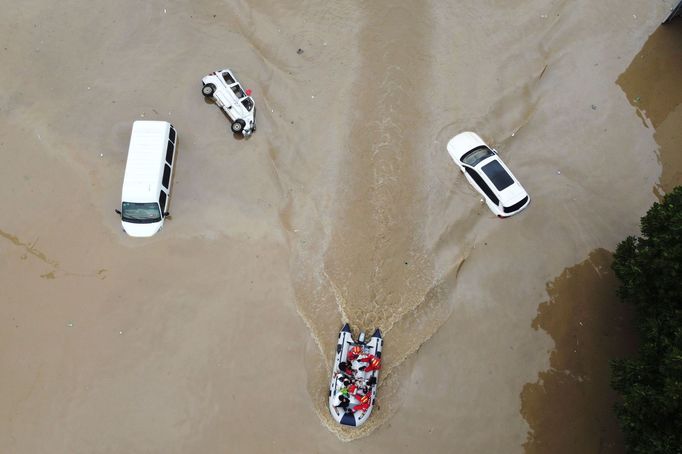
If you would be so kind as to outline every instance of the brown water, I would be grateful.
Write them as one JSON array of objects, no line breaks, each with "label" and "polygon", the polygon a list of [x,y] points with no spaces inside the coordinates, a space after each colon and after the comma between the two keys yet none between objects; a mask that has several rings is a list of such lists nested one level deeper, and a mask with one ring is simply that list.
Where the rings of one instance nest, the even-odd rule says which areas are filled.
[{"label": "brown water", "polygon": [[654,138],[659,146],[657,154],[662,165],[660,181],[655,190],[658,195],[669,191],[682,181],[682,155],[679,151],[682,138],[682,91],[679,86],[682,79],[682,21],[677,19],[664,26],[660,26],[648,39],[640,51],[617,81],[626,94],[630,103],[636,110],[646,127],[655,129]]},{"label": "brown water", "polygon": [[547,331],[554,340],[555,348],[550,357],[550,369],[539,374],[539,381],[524,386],[522,394],[522,411],[532,430],[525,445],[526,453],[574,453],[579,452],[624,453],[622,435],[613,410],[617,395],[610,387],[610,369],[609,360],[630,355],[635,351],[634,327],[631,308],[620,301],[616,295],[617,281],[611,269],[612,255],[602,248],[592,252],[584,262],[567,269],[547,286],[548,301],[540,305],[533,327]]},{"label": "brown water", "polygon": [[[21,5],[5,2],[0,20],[0,190],[5,201],[0,218],[0,367],[0,452],[345,452],[350,445],[356,452],[520,452],[557,428],[542,422],[554,407],[540,402],[529,410],[518,395],[553,363],[549,353],[562,345],[550,327],[532,328],[539,304],[548,300],[546,285],[600,247],[611,251],[620,239],[637,231],[638,219],[655,198],[652,188],[666,191],[677,177],[659,134],[675,130],[676,104],[654,109],[650,96],[631,93],[646,82],[632,70],[639,52],[650,54],[648,38],[668,33],[655,31],[669,3],[530,0],[526,2],[474,1],[412,3],[295,1],[103,2],[28,0]],[[170,120],[180,133],[171,209],[174,218],[151,240],[133,240],[122,234],[116,215],[131,123],[137,118]],[[377,406],[367,425],[356,431],[331,424],[324,397],[334,345],[343,320],[362,330],[383,329],[386,353]],[[496,147],[533,198],[528,211],[504,222],[493,217],[448,158],[444,144],[461,130],[474,130]],[[200,76],[230,66],[253,92],[258,108],[259,131],[249,140],[234,140],[223,115],[200,95]],[[651,41],[668,50],[665,36]]]}]

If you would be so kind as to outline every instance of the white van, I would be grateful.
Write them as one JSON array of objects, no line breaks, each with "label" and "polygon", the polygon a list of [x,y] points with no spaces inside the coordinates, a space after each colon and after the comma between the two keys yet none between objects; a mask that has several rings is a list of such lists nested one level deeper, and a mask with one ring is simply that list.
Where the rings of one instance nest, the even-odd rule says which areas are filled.
[{"label": "white van", "polygon": [[151,237],[162,228],[165,217],[169,215],[167,211],[174,163],[177,138],[176,130],[170,123],[163,121],[135,121],[133,125],[123,184],[121,209],[116,211],[121,217],[123,230],[129,235],[135,237]]},{"label": "white van", "polygon": [[208,98],[212,98],[216,103],[232,121],[231,129],[234,134],[242,133],[244,137],[250,136],[256,129],[256,111],[255,104],[249,89],[244,90],[241,84],[237,79],[233,72],[228,69],[224,69],[212,73],[202,78],[203,85],[202,90],[203,95]]}]

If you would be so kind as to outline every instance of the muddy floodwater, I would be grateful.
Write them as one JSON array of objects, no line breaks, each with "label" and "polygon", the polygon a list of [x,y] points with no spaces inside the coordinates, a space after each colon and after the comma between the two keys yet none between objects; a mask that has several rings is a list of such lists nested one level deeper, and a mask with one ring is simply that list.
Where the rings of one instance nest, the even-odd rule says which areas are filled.
[{"label": "muddy floodwater", "polygon": [[[608,361],[634,349],[631,314],[615,297],[610,253],[625,236],[637,233],[639,219],[657,198],[681,182],[682,80],[682,19],[660,27],[673,2],[560,0],[354,1],[89,1],[3,0],[0,27],[0,453],[309,453],[374,452],[530,453],[623,452],[622,437],[610,409],[616,397],[608,388]],[[160,234],[146,240],[126,237],[117,214],[131,126],[134,120],[166,120],[179,130],[169,218]],[[357,331],[381,328],[386,341],[377,404],[366,426],[342,429],[329,417],[326,392],[337,335],[344,321]],[[507,220],[496,219],[444,150],[448,139],[465,129],[475,131],[496,149],[532,197],[528,210]],[[232,136],[226,117],[201,95],[201,76],[231,67],[256,100],[258,130],[249,140]]]}]

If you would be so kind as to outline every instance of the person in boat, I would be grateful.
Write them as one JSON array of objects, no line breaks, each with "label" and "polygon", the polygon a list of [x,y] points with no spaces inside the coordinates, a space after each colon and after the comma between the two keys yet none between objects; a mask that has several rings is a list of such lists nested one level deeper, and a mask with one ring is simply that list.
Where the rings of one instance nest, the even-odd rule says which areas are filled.
[{"label": "person in boat", "polygon": [[364,384],[364,380],[357,380],[348,386],[347,386],[346,390],[351,394],[355,395],[359,392],[360,393],[365,394],[368,392],[369,388]]},{"label": "person in boat", "polygon": [[337,383],[337,387],[340,388],[345,388],[349,387],[352,383],[352,381],[350,377],[344,373],[340,372],[339,374],[338,372],[336,377]]},{"label": "person in boat", "polygon": [[353,412],[360,411],[366,411],[369,409],[371,397],[369,394],[360,395],[358,394],[354,394],[355,399],[359,400],[359,404],[353,407],[352,410]]},{"label": "person in boat", "polygon": [[335,397],[334,401],[332,403],[334,407],[344,409],[342,410],[346,411],[349,409],[350,401],[349,397],[341,393],[338,393]]},{"label": "person in boat", "polygon": [[360,380],[364,381],[366,379],[366,375],[365,371],[367,367],[368,363],[363,359],[368,355],[363,354],[355,359],[351,364],[352,370],[353,368],[354,377],[356,381]]},{"label": "person in boat", "polygon": [[349,398],[350,391],[349,393],[349,387],[353,385],[353,382],[350,377],[342,373],[338,373],[336,380],[336,388],[338,392]]},{"label": "person in boat", "polygon": [[349,362],[344,361],[339,363],[339,370],[343,373],[350,376],[353,376],[355,372]]},{"label": "person in boat", "polygon": [[347,388],[350,393],[354,394],[358,391],[363,394],[370,394],[372,387],[377,383],[375,375],[366,380],[358,380],[352,385]]},{"label": "person in boat", "polygon": [[353,363],[353,378],[355,382],[360,382],[365,380],[366,376],[365,372],[364,371],[365,367],[363,367],[365,363],[358,363],[357,361]]},{"label": "person in boat", "polygon": [[366,372],[370,372],[380,370],[381,366],[381,359],[371,354],[367,354],[358,358],[357,362],[366,364],[358,367],[359,370]]},{"label": "person in boat", "polygon": [[349,350],[347,354],[347,361],[352,362],[357,358],[364,353],[362,346],[356,344],[352,347]]}]

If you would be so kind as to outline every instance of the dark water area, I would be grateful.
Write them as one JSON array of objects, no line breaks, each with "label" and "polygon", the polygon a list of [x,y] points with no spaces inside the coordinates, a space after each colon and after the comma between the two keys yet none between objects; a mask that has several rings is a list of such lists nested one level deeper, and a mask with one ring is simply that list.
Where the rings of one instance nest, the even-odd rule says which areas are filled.
[{"label": "dark water area", "polygon": [[547,284],[548,300],[539,306],[537,317],[532,322],[533,328],[545,330],[555,342],[555,348],[550,357],[550,369],[540,373],[537,382],[527,384],[521,393],[522,413],[532,429],[524,446],[527,454],[551,453],[555,454],[596,453],[624,453],[623,437],[612,408],[618,396],[610,387],[610,360],[631,355],[637,346],[631,308],[620,301],[616,294],[618,282],[611,268],[612,256],[608,250],[596,249],[590,253],[586,260],[565,270],[555,279]]},{"label": "dark water area", "polygon": [[682,153],[680,153],[680,144],[682,140],[682,18],[677,18],[671,22],[658,28],[649,38],[641,50],[633,60],[623,74],[619,76],[617,83],[627,95],[628,100],[646,125],[655,129],[654,138],[659,147],[657,154],[662,167],[659,183],[654,189],[654,193],[660,197],[682,182]]}]

